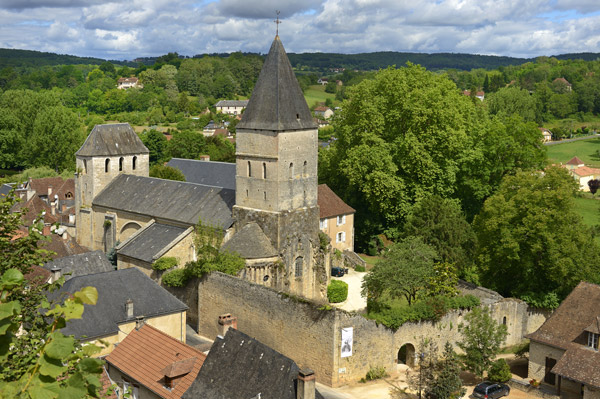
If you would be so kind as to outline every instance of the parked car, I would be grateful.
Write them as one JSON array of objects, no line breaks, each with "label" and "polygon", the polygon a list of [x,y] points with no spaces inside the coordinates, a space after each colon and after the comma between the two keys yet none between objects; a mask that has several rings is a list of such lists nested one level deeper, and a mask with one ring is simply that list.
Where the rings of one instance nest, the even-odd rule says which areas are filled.
[{"label": "parked car", "polygon": [[475,386],[473,393],[473,397],[477,398],[486,399],[497,399],[504,396],[508,396],[510,392],[510,387],[505,384],[489,382],[490,381],[485,381]]},{"label": "parked car", "polygon": [[347,273],[347,269],[342,268],[338,267],[332,267],[331,270],[331,275],[336,277],[340,277],[345,276],[343,275]]}]

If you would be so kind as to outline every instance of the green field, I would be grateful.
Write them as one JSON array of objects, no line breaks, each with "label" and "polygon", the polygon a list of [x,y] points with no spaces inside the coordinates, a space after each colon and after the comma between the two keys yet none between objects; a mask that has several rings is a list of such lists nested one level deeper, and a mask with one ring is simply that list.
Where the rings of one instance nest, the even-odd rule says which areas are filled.
[{"label": "green field", "polygon": [[579,157],[587,166],[596,167],[600,167],[600,157],[598,157],[597,152],[600,148],[600,138],[591,138],[593,139],[577,141],[554,145],[546,146],[548,158],[551,163],[565,163],[575,156]]},{"label": "green field", "polygon": [[335,99],[335,95],[330,93],[325,93],[325,85],[312,85],[305,91],[304,95],[307,103],[310,108],[317,102],[324,103],[327,98]]},{"label": "green field", "polygon": [[589,226],[600,225],[600,200],[594,198],[584,197],[576,197],[575,200],[575,208],[578,213],[582,216],[585,224]]}]

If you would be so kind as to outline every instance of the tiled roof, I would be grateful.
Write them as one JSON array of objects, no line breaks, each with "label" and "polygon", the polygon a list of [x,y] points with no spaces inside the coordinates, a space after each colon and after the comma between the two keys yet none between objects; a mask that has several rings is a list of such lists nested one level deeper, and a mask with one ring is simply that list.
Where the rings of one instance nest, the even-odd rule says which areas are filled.
[{"label": "tiled roof", "polygon": [[236,164],[232,163],[209,161],[203,161],[187,159],[173,158],[166,165],[179,169],[184,175],[187,182],[225,188],[235,190],[236,186],[235,176],[236,174]]},{"label": "tiled roof", "polygon": [[585,282],[580,282],[561,304],[558,308],[544,323],[538,330],[526,336],[529,339],[546,344],[564,349],[568,348],[571,342],[581,335],[584,330],[593,322],[600,313],[600,286],[598,285]]},{"label": "tiled roof", "polygon": [[[224,338],[218,337],[214,342],[195,381],[181,399],[244,399],[259,398],[296,399],[296,380],[298,376],[299,369],[294,361],[255,339],[235,329],[229,329]],[[323,399],[322,395],[316,390],[315,399]]]},{"label": "tiled roof", "polygon": [[563,355],[552,369],[552,372],[566,378],[584,383],[586,385],[590,385],[600,389],[600,373],[597,372],[600,368],[600,353],[597,351],[582,345],[577,345],[573,344]]},{"label": "tiled roof", "polygon": [[24,275],[25,280],[27,280],[28,284],[38,285],[43,284],[51,277],[51,273],[47,270],[40,266],[33,265],[28,273]]},{"label": "tiled roof", "polygon": [[252,222],[245,225],[238,231],[223,245],[223,249],[228,251],[235,252],[245,259],[257,259],[274,257],[278,255],[271,242],[257,223]]},{"label": "tiled roof", "polygon": [[[156,223],[154,223],[146,228],[139,234],[135,236],[118,249],[118,254],[127,256],[131,258],[138,259],[148,263],[152,263],[157,259],[167,250],[171,248],[176,239],[180,237],[183,239],[183,235],[188,229],[181,227]],[[190,228],[188,234],[191,233],[191,226]]]},{"label": "tiled roof", "polygon": [[[163,398],[170,399],[179,399],[187,390],[196,378],[206,357],[202,352],[175,339],[146,324],[139,328],[135,329],[105,358],[106,362],[139,383]],[[165,385],[165,375],[175,377],[173,389],[168,389]]]},{"label": "tiled roof", "polygon": [[82,254],[90,251],[77,243],[75,239],[69,238],[66,240],[56,234],[50,234],[51,242],[44,241],[39,243],[40,247],[46,250],[54,252],[51,256],[53,260],[73,255]]},{"label": "tiled roof", "polygon": [[277,131],[292,130],[315,129],[317,125],[313,122],[311,114],[280,39],[276,36],[266,58],[245,112],[237,126],[238,135],[242,129],[251,129]]},{"label": "tiled roof", "polygon": [[330,108],[326,106],[319,106],[314,109],[317,112],[324,112],[328,110],[330,110]]},{"label": "tiled roof", "polygon": [[600,175],[600,169],[592,168],[590,167],[585,166],[574,169],[572,172],[577,175],[582,177],[587,176],[596,175]]},{"label": "tiled roof", "polygon": [[29,183],[30,187],[36,191],[37,196],[47,196],[48,194],[49,187],[52,187],[52,192],[49,199],[53,200],[55,195],[57,195],[59,199],[67,199],[66,194],[70,193],[72,198],[74,198],[75,190],[74,178],[64,179],[61,177],[47,177],[49,178],[32,179]]},{"label": "tiled roof", "polygon": [[246,107],[248,104],[249,100],[221,100],[215,104],[215,107]]},{"label": "tiled roof", "polygon": [[354,209],[348,205],[339,197],[325,184],[320,184],[318,187],[318,203],[320,210],[320,219],[328,218],[340,215],[355,213]]},{"label": "tiled roof", "polygon": [[584,162],[576,156],[574,157],[565,164],[569,165],[580,165],[584,164]]},{"label": "tiled roof", "polygon": [[146,154],[150,152],[144,145],[131,126],[127,123],[120,123],[116,124],[112,124],[96,125],[91,132],[82,146],[76,153],[77,156],[112,156],[136,154]]},{"label": "tiled roof", "polygon": [[44,222],[52,224],[57,222],[57,218],[51,214],[51,210],[50,206],[45,203],[38,195],[33,195],[28,201],[20,202],[16,203],[12,208],[13,212],[19,211],[26,208],[28,210],[23,217],[23,222],[25,226],[30,226],[33,222],[39,218],[41,213],[44,212],[43,218]]},{"label": "tiled roof", "polygon": [[81,253],[56,259],[45,264],[43,268],[50,272],[54,268],[61,268],[61,274],[64,275],[66,280],[70,279],[77,276],[106,272],[114,270],[115,268],[108,260],[105,254],[101,251],[97,250],[97,251]]}]

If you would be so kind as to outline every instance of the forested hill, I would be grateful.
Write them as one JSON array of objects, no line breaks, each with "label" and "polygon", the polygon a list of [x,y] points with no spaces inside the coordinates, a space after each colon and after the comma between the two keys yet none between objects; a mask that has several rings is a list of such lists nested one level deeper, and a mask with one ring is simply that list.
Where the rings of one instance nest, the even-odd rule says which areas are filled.
[{"label": "forested hill", "polygon": [[[82,57],[29,50],[11,49],[0,48],[0,69],[7,67],[35,67],[61,65],[70,65],[85,64],[98,65],[105,61],[104,59],[89,57]],[[127,64],[121,61],[110,61],[117,64]]]}]

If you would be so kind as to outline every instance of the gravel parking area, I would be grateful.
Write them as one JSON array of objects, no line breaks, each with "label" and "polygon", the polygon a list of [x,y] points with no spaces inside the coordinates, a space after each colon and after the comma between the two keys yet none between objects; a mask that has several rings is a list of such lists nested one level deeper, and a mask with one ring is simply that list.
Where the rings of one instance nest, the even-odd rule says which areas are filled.
[{"label": "gravel parking area", "polygon": [[366,309],[366,298],[361,297],[360,293],[363,277],[367,274],[364,272],[356,272],[354,269],[348,268],[349,273],[341,277],[332,277],[332,279],[340,280],[346,282],[348,285],[348,297],[346,301],[342,303],[332,305],[347,311],[361,311]]}]

